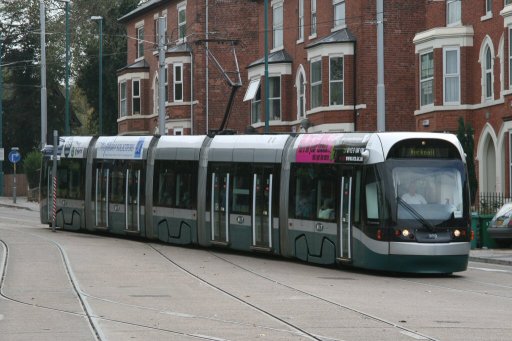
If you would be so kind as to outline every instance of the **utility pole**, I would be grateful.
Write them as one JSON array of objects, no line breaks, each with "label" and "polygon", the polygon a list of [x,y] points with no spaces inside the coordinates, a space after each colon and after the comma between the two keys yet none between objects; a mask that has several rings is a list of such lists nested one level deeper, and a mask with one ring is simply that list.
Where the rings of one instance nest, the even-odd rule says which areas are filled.
[{"label": "utility pole", "polygon": [[264,76],[265,80],[264,84],[265,88],[264,94],[265,98],[265,123],[264,132],[269,134],[269,112],[270,108],[269,101],[269,81],[268,76],[269,78],[268,61],[268,0],[264,0],[264,59]]},{"label": "utility pole", "polygon": [[384,72],[384,30],[383,26],[384,16],[383,0],[377,0],[377,69],[378,76],[377,85],[377,131],[386,131],[385,95]]},{"label": "utility pole", "polygon": [[165,31],[164,33],[165,27],[164,17],[158,17],[158,46],[159,64],[158,75],[159,79],[158,96],[158,126],[160,135],[166,135],[165,130]]},{"label": "utility pole", "polygon": [[45,31],[45,7],[44,0],[40,0],[40,23],[41,31],[40,35],[41,49],[41,146],[39,146],[43,149],[46,144],[47,140],[47,99],[46,76],[46,60]]},{"label": "utility pole", "polygon": [[70,90],[69,86],[70,70],[70,48],[69,25],[69,8],[70,0],[62,0],[65,1],[65,9],[66,43],[66,64],[65,87],[65,92],[66,90],[65,99],[65,135],[70,137]]},{"label": "utility pole", "polygon": [[99,135],[103,135],[103,106],[102,93],[103,91],[102,86],[103,72],[102,68],[103,50],[102,52],[103,46],[103,26],[102,24],[103,20],[103,16],[91,16],[90,20],[97,20],[99,23],[99,80]]}]

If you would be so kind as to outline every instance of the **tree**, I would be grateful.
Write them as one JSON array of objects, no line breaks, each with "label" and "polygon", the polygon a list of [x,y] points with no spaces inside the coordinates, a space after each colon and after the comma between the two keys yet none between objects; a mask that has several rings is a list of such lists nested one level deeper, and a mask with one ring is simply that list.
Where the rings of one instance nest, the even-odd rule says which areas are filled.
[{"label": "tree", "polygon": [[466,155],[466,160],[468,172],[468,178],[470,189],[470,196],[472,205],[475,201],[478,187],[478,182],[476,176],[475,166],[474,161],[474,130],[470,124],[465,124],[464,119],[460,116],[458,123],[458,129],[457,136],[461,144]]},{"label": "tree", "polygon": [[[88,1],[77,1],[76,5],[81,13],[88,13],[89,17],[93,15],[103,16],[103,135],[109,135],[117,134],[118,93],[117,86],[117,71],[126,65],[127,39],[124,25],[118,23],[117,19],[135,9],[139,3],[139,0],[119,0],[108,2],[92,3]],[[89,124],[98,127],[98,112],[99,104],[98,91],[99,75],[98,71],[99,59],[99,47],[98,26],[96,22],[89,22],[87,29],[90,34],[82,37],[83,51],[87,57],[79,66],[77,78],[77,84],[83,91],[94,111]]]}]

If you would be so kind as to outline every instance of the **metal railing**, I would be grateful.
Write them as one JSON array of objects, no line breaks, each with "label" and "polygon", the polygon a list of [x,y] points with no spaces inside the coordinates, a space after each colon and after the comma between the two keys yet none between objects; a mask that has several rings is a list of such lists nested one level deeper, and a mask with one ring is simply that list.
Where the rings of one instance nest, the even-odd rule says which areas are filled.
[{"label": "metal railing", "polygon": [[475,211],[481,214],[495,214],[504,203],[512,202],[512,198],[506,196],[502,193],[488,192],[490,193],[479,193],[476,200],[475,205]]}]

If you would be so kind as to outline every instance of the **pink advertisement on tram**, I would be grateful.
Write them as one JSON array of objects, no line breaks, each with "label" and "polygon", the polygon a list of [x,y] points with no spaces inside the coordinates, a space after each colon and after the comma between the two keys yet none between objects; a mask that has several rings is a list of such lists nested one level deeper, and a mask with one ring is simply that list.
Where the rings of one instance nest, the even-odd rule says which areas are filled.
[{"label": "pink advertisement on tram", "polygon": [[296,154],[296,162],[303,163],[334,163],[334,157],[333,148],[340,136],[332,134],[310,134],[302,136],[299,142]]}]

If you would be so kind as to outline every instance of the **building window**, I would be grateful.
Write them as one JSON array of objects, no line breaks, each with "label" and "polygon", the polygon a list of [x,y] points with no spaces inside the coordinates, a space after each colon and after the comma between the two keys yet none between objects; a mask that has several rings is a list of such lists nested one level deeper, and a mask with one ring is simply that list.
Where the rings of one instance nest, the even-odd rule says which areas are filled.
[{"label": "building window", "polygon": [[277,2],[273,7],[273,49],[282,48],[283,44],[283,3],[281,2]]},{"label": "building window", "polygon": [[505,0],[505,5],[507,5],[512,4],[512,0]]},{"label": "building window", "polygon": [[334,28],[338,28],[346,26],[345,25],[345,0],[333,0],[334,14]]},{"label": "building window", "polygon": [[297,95],[297,119],[301,119],[305,117],[305,78],[303,70],[302,69],[298,72],[297,83],[296,81]]},{"label": "building window", "polygon": [[[509,46],[508,44],[509,50],[509,89],[511,89],[512,91],[512,27],[509,27],[508,31],[509,35]],[[510,0],[511,2],[512,4],[512,0]]]},{"label": "building window", "polygon": [[433,95],[433,83],[434,69],[433,52],[429,52],[421,55],[420,58],[420,106],[424,106],[428,105],[433,104],[434,100]]},{"label": "building window", "polygon": [[166,64],[164,72],[164,98],[165,102],[168,102],[169,100],[169,95],[168,78],[168,67]]},{"label": "building window", "polygon": [[316,36],[317,32],[317,11],[316,0],[311,0],[311,36]]},{"label": "building window", "polygon": [[281,89],[280,85],[281,79],[278,75],[277,77],[269,77],[269,107],[270,111],[269,114],[269,118],[273,120],[280,120],[281,116]]},{"label": "building window", "polygon": [[173,80],[174,86],[174,101],[177,102],[182,102],[183,100],[183,65],[181,64],[174,64],[174,76]]},{"label": "building window", "polygon": [[444,84],[444,104],[460,104],[460,63],[459,48],[444,48],[444,66],[443,70]]},{"label": "building window", "polygon": [[447,0],[447,5],[446,3],[447,11],[446,9],[447,17],[447,26],[453,26],[461,23],[461,0]]},{"label": "building window", "polygon": [[491,50],[489,46],[487,46],[485,50],[485,62],[484,66],[485,74],[485,84],[484,82],[485,90],[485,98],[488,99],[492,99],[493,95],[493,83],[492,62],[492,55]]},{"label": "building window", "polygon": [[174,128],[173,130],[173,134],[177,136],[179,136],[183,135],[183,130],[185,129],[181,128]]},{"label": "building window", "polygon": [[251,101],[251,121],[253,124],[261,121],[261,86],[258,86],[254,96]]},{"label": "building window", "polygon": [[142,26],[137,28],[137,58],[140,58],[144,56],[144,27]]},{"label": "building window", "polygon": [[132,80],[132,114],[135,115],[140,115],[141,109],[140,87],[140,80],[136,79],[137,80]]},{"label": "building window", "polygon": [[344,64],[344,57],[331,57],[330,60],[329,80],[330,90],[329,94],[330,98],[329,102],[331,106],[339,105],[343,105],[344,101]]},{"label": "building window", "polygon": [[321,106],[322,102],[322,72],[321,59],[319,59],[311,62],[311,75],[310,73],[311,81],[311,109]]},{"label": "building window", "polygon": [[178,25],[178,38],[181,42],[186,40],[186,3],[187,2],[178,4],[177,8],[178,12],[178,21],[177,19]]},{"label": "building window", "polygon": [[304,37],[304,0],[298,0],[299,2],[298,7],[299,5],[298,12],[298,39],[299,41],[303,41]]},{"label": "building window", "polygon": [[486,15],[492,15],[492,0],[485,0],[485,9]]},{"label": "building window", "polygon": [[120,102],[119,109],[120,107],[119,113],[120,111],[120,117],[128,116],[127,115],[127,86],[126,81],[124,81],[120,83]]}]

